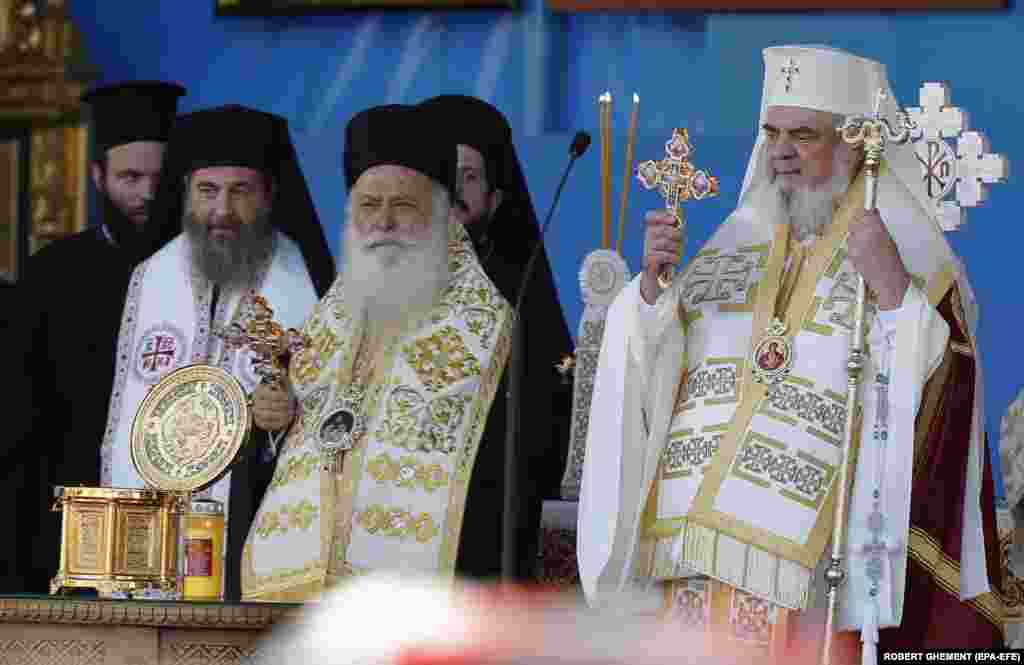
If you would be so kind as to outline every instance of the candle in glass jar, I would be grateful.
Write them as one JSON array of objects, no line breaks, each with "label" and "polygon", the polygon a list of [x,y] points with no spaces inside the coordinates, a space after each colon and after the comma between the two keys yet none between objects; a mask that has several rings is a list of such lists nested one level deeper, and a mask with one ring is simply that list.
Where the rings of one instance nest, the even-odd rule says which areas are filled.
[{"label": "candle in glass jar", "polygon": [[192,502],[190,511],[187,516],[184,553],[185,559],[184,600],[199,600],[220,601],[223,597],[223,557],[224,521],[223,506],[220,502],[212,500],[197,500]]}]

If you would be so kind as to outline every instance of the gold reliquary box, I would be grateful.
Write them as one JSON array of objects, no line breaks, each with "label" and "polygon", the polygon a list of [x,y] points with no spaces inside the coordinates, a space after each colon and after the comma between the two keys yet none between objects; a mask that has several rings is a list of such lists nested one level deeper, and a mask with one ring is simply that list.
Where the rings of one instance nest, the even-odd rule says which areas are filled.
[{"label": "gold reliquary box", "polygon": [[102,596],[136,593],[144,589],[155,589],[165,592],[173,592],[177,585],[177,556],[180,509],[178,497],[173,494],[151,489],[132,489],[77,487],[57,487],[53,511],[62,513],[62,543],[59,573],[51,582],[51,593],[77,588],[95,589]]}]

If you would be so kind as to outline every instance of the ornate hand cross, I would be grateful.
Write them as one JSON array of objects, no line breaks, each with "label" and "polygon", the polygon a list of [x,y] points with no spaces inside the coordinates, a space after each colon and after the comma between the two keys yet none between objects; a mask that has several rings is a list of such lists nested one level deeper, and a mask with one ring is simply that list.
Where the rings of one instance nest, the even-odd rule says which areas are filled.
[{"label": "ornate hand cross", "polygon": [[[987,154],[988,142],[980,132],[968,130],[968,115],[960,109],[950,106],[950,89],[945,83],[925,82],[919,92],[920,107],[908,108],[908,115],[916,126],[912,134],[916,155],[920,164],[927,193],[934,206],[934,213],[944,231],[957,230],[966,221],[964,207],[975,207],[987,198],[986,184],[1005,182],[1008,172],[1008,162],[1004,155]],[[944,200],[956,185],[955,199],[951,201]],[[947,139],[957,138],[956,152],[946,140]]]},{"label": "ornate hand cross", "polygon": [[[638,166],[637,176],[643,186],[649,190],[658,188],[675,218],[677,228],[682,228],[684,221],[684,215],[681,204],[691,199],[699,200],[709,196],[713,197],[718,195],[718,179],[701,170],[695,170],[688,158],[693,151],[688,138],[688,130],[675,128],[671,139],[664,144],[667,157],[659,161],[646,161]],[[671,283],[670,273],[666,272],[659,276],[659,283],[666,289]]]},{"label": "ornate hand cross", "polygon": [[309,337],[294,329],[284,330],[282,326],[273,320],[273,311],[266,299],[254,292],[250,292],[243,301],[241,313],[237,321],[225,329],[216,330],[214,334],[223,339],[227,347],[236,349],[249,348],[255,356],[252,360],[256,373],[268,383],[283,389],[289,357],[311,344]]}]

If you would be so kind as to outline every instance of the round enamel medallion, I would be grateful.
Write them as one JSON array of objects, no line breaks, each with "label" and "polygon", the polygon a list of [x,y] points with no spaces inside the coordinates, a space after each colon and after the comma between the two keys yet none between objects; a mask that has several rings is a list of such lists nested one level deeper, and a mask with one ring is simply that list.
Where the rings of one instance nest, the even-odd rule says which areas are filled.
[{"label": "round enamel medallion", "polygon": [[317,430],[318,442],[321,449],[326,452],[349,451],[353,446],[355,436],[359,433],[359,420],[354,411],[347,408],[342,408],[333,411],[323,418]]},{"label": "round enamel medallion", "polygon": [[161,323],[147,330],[142,336],[137,346],[133,364],[134,373],[144,383],[153,384],[180,366],[187,353],[185,336],[178,328],[168,323]]},{"label": "round enamel medallion", "polygon": [[792,368],[793,360],[793,350],[792,343],[785,337],[786,327],[777,318],[769,328],[766,336],[762,338],[754,348],[751,356],[754,378],[759,382],[769,384],[776,384],[784,380]]}]

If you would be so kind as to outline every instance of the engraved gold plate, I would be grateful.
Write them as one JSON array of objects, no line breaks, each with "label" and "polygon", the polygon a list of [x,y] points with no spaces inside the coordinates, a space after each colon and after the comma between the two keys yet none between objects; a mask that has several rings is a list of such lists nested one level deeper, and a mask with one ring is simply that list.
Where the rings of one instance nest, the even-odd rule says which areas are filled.
[{"label": "engraved gold plate", "polygon": [[151,487],[170,492],[194,492],[212,484],[225,474],[244,444],[251,425],[251,414],[247,397],[240,383],[226,371],[211,365],[191,365],[172,372],[154,386],[140,405],[132,425],[130,439],[131,460],[142,479]]}]

